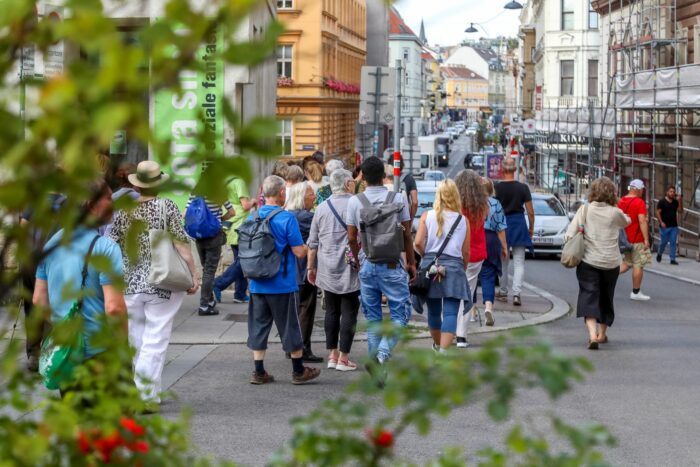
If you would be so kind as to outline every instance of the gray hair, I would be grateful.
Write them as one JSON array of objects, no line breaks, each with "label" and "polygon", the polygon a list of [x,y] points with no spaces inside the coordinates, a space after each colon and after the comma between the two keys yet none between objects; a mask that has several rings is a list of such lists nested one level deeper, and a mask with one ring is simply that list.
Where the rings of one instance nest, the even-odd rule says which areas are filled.
[{"label": "gray hair", "polygon": [[299,183],[304,180],[304,173],[302,168],[297,165],[292,165],[288,167],[286,176],[286,180],[293,184]]},{"label": "gray hair", "polygon": [[325,169],[328,176],[330,176],[337,170],[344,169],[344,165],[342,161],[337,159],[330,159],[326,164]]},{"label": "gray hair", "polygon": [[330,185],[332,193],[335,194],[347,193],[346,185],[348,181],[353,180],[352,173],[347,170],[343,169],[336,169],[330,176]]},{"label": "gray hair", "polygon": [[286,186],[286,183],[284,179],[276,175],[271,175],[264,179],[263,184],[263,193],[266,198],[273,198],[279,195]]},{"label": "gray hair", "polygon": [[507,157],[503,159],[502,163],[502,167],[505,173],[513,173],[515,172],[517,168],[515,159],[511,157]]},{"label": "gray hair", "polygon": [[307,189],[310,185],[306,182],[301,182],[291,185],[287,190],[287,196],[285,206],[285,210],[302,210],[305,208],[304,204]]}]

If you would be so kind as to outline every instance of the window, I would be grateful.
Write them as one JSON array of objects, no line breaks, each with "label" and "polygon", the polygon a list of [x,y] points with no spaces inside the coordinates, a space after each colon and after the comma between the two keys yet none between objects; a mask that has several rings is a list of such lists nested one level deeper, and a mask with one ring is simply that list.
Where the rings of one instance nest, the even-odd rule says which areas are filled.
[{"label": "window", "polygon": [[575,0],[561,0],[561,30],[570,30],[574,29],[574,4]]},{"label": "window", "polygon": [[588,60],[588,97],[598,97],[598,60]]},{"label": "window", "polygon": [[277,8],[280,9],[289,9],[293,8],[293,0],[277,0]]},{"label": "window", "polygon": [[278,144],[282,151],[281,156],[292,156],[292,133],[293,125],[291,119],[281,119],[279,121]]},{"label": "window", "polygon": [[598,29],[599,27],[599,17],[597,12],[593,9],[592,4],[589,8],[588,27],[590,29]]},{"label": "window", "polygon": [[292,78],[292,45],[279,45],[277,51],[277,70],[278,76]]},{"label": "window", "polygon": [[408,48],[404,48],[403,51],[403,58],[404,62],[408,63],[409,59],[409,50]]},{"label": "window", "polygon": [[574,80],[574,60],[562,60],[560,63],[560,96],[573,96]]}]

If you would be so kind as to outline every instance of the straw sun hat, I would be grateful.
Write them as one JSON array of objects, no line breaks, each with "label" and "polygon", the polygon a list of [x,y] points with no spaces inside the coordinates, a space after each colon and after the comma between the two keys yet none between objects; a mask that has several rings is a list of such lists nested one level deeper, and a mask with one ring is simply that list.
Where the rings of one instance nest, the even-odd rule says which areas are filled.
[{"label": "straw sun hat", "polygon": [[170,178],[168,174],[163,173],[159,164],[154,161],[142,161],[137,165],[136,173],[128,175],[128,180],[133,186],[141,188],[153,188],[161,185],[166,182]]}]

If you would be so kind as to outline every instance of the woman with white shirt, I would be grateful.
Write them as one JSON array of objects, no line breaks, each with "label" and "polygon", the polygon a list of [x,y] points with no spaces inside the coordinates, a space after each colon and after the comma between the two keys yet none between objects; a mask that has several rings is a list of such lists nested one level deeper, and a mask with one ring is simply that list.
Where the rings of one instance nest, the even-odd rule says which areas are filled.
[{"label": "woman with white shirt", "polygon": [[468,265],[469,247],[468,224],[461,212],[460,194],[454,181],[447,179],[438,184],[433,209],[422,214],[415,240],[415,249],[422,256],[421,267],[432,264],[438,252],[448,236],[449,232],[454,231],[447,242],[443,252],[436,262],[434,267],[438,274],[433,278],[427,298],[429,329],[434,342],[433,349],[443,351],[451,345],[456,332],[458,312],[462,301],[471,301],[471,294],[464,271]]},{"label": "woman with white shirt", "polygon": [[609,178],[602,177],[595,180],[591,185],[587,204],[579,208],[566,233],[567,240],[574,237],[579,228],[583,225],[585,250],[583,258],[576,271],[579,287],[577,310],[577,317],[583,317],[589,333],[588,349],[598,349],[599,345],[608,342],[607,330],[614,322],[614,292],[620,271],[621,257],[618,243],[619,231],[630,223],[630,218],[617,207],[617,188]]}]

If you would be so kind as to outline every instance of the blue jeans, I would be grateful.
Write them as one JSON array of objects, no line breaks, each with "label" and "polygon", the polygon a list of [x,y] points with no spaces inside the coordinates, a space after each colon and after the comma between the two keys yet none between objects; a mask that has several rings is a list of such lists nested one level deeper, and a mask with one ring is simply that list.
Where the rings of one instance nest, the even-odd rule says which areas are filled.
[{"label": "blue jeans", "polygon": [[397,327],[405,327],[409,321],[411,312],[410,295],[408,285],[409,278],[405,270],[399,264],[392,270],[385,264],[375,264],[365,260],[359,272],[361,291],[361,300],[363,313],[368,322],[368,346],[370,356],[375,357],[382,363],[388,359],[398,340],[396,336],[382,336],[380,328],[383,319],[381,299],[383,295],[387,297],[390,313],[391,322]]},{"label": "blue jeans", "polygon": [[665,228],[660,228],[661,238],[658,253],[659,257],[663,255],[666,245],[670,243],[669,257],[671,261],[676,261],[676,256],[679,227],[667,227]]},{"label": "blue jeans", "polygon": [[482,290],[483,303],[489,302],[493,303],[495,300],[495,293],[496,281],[498,276],[496,268],[488,261],[485,261],[482,266],[480,273],[480,278]]},{"label": "blue jeans", "polygon": [[444,333],[455,333],[457,326],[457,318],[461,300],[454,298],[427,298],[428,318],[428,322],[430,330],[439,330]]},{"label": "blue jeans", "polygon": [[234,298],[238,300],[244,300],[248,286],[247,280],[243,274],[239,258],[238,245],[231,245],[234,261],[221,275],[215,279],[214,286],[220,290],[226,290],[231,284],[235,284]]}]

